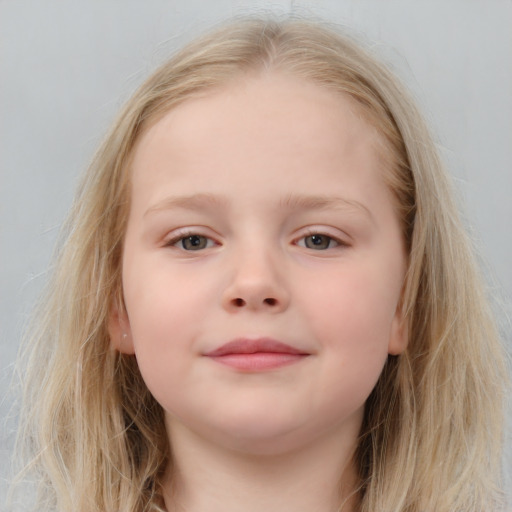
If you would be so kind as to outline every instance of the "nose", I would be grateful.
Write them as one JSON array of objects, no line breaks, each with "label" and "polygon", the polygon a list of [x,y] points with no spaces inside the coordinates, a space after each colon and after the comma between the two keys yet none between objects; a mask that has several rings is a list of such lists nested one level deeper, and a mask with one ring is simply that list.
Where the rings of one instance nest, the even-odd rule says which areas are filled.
[{"label": "nose", "polygon": [[267,251],[254,249],[233,255],[234,261],[230,281],[224,292],[222,300],[224,308],[230,312],[247,311],[266,311],[270,313],[281,312],[288,308],[290,297],[284,274],[283,263],[278,261],[279,255],[272,255]]}]

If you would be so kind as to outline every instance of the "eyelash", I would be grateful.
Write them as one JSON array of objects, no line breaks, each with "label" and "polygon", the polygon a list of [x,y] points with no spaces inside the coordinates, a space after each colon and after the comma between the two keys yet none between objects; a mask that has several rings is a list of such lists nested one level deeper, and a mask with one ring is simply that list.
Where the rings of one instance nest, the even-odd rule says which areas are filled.
[{"label": "eyelash", "polygon": [[[165,247],[175,247],[188,252],[192,252],[201,250],[206,249],[218,244],[210,237],[200,234],[194,231],[188,231],[186,232],[182,232],[165,243]],[[192,239],[196,239],[196,242],[200,239],[199,241],[203,240],[206,241],[206,246],[193,249],[187,249],[184,245],[185,241],[189,241],[192,242]],[[176,247],[181,241],[183,247]],[[194,242],[193,245],[197,245]]]},{"label": "eyelash", "polygon": [[[313,250],[322,251],[335,248],[341,246],[346,246],[347,244],[337,238],[327,234],[319,232],[311,232],[297,239],[296,243],[298,246]],[[307,245],[306,239],[311,239],[313,243],[317,247],[312,247]],[[316,236],[317,238],[318,244],[313,240]],[[320,247],[326,243],[327,241],[327,247]],[[299,241],[301,241],[304,240],[304,244],[300,244]],[[332,242],[336,245],[331,246]],[[324,244],[321,244],[323,240]]]},{"label": "eyelash", "polygon": [[[188,231],[180,233],[166,242],[165,247],[175,247],[186,252],[190,252],[201,251],[212,247],[219,244],[210,237],[201,234],[195,231]],[[319,231],[311,231],[294,240],[295,245],[314,251],[325,251],[329,249],[333,249],[339,247],[347,247],[349,244],[335,237]],[[193,246],[184,247],[188,240]],[[311,239],[313,246],[308,245],[307,239]],[[316,236],[318,243],[313,240]],[[181,247],[177,246],[181,241]]]}]

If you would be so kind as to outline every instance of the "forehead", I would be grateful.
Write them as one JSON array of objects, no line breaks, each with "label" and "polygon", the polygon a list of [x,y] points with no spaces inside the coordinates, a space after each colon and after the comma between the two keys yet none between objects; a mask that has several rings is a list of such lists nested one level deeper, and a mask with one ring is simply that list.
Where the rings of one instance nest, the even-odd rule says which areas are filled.
[{"label": "forehead", "polygon": [[[185,157],[199,159],[207,153],[209,158],[224,158],[229,155],[251,158],[251,153],[260,154],[262,149],[278,158],[286,157],[288,161],[303,158],[307,148],[328,155],[347,147],[355,149],[363,147],[366,154],[370,148],[384,160],[385,145],[379,133],[369,121],[359,105],[348,95],[336,92],[307,80],[276,72],[243,75],[219,87],[208,89],[180,103],[147,127],[137,141],[132,158],[132,169],[147,168],[156,155],[155,148],[167,148],[168,156],[176,160]],[[289,153],[280,150],[286,147]]]}]

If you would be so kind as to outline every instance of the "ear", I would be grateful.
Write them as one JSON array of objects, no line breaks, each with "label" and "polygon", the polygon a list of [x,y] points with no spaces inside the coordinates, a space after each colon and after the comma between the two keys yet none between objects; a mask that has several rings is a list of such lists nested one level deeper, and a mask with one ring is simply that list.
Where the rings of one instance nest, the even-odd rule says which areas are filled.
[{"label": "ear", "polygon": [[388,345],[388,353],[391,355],[398,355],[404,352],[407,347],[409,339],[408,321],[403,312],[403,304],[401,299],[398,305],[392,323],[389,342]]},{"label": "ear", "polygon": [[111,306],[108,323],[108,329],[111,345],[114,349],[124,354],[133,355],[135,352],[128,315],[124,307],[120,306],[116,303]]}]

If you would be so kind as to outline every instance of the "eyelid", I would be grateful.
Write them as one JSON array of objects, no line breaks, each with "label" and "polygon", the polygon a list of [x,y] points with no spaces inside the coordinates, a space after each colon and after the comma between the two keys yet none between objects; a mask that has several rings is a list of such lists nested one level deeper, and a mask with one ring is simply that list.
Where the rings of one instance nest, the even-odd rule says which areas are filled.
[{"label": "eyelid", "polygon": [[[165,237],[163,244],[166,247],[172,247],[176,245],[179,241],[188,237],[195,236],[200,236],[205,238],[214,242],[214,246],[222,245],[215,237],[208,233],[206,233],[207,229],[203,227],[199,226],[191,226],[177,229],[173,231]],[[186,252],[184,248],[182,250]]]},{"label": "eyelid", "polygon": [[[335,234],[331,232],[335,229],[334,228],[330,229],[323,226],[308,226],[302,230],[301,234],[293,239],[293,243],[298,246],[298,241],[302,240],[307,237],[315,235],[319,235],[327,237],[335,241],[337,245],[332,248],[344,247],[348,247],[352,244],[347,240],[350,238],[348,234]],[[336,231],[341,232],[337,228]]]}]

